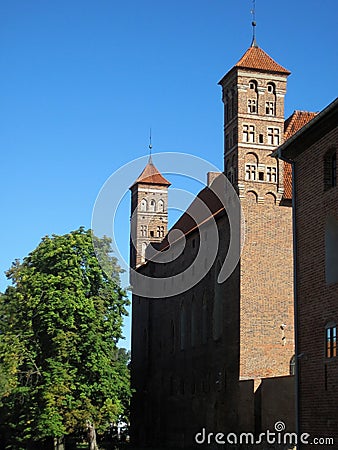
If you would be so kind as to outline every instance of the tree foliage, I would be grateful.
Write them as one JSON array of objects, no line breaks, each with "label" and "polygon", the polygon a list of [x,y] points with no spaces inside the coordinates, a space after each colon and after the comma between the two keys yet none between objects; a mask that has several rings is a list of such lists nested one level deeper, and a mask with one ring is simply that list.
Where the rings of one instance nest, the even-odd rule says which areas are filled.
[{"label": "tree foliage", "polygon": [[103,271],[98,262],[93,249],[91,231],[81,228],[63,236],[44,237],[39,245],[22,262],[16,261],[6,274],[13,283],[0,298],[0,438],[11,449],[27,448],[35,442],[50,438],[59,438],[82,430],[87,420],[94,423],[98,432],[103,431],[120,416],[126,413],[130,397],[129,374],[126,364],[122,365],[117,344],[121,337],[123,320],[128,302],[125,293],[119,286],[119,267],[110,253],[110,242],[108,238],[96,240],[105,256],[105,267]]}]

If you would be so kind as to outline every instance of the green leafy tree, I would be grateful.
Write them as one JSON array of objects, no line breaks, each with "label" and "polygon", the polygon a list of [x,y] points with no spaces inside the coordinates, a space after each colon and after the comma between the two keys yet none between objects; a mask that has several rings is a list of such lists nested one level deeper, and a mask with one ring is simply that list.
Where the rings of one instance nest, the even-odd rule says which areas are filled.
[{"label": "green leafy tree", "polygon": [[103,432],[110,423],[127,414],[130,395],[129,372],[122,367],[117,344],[122,335],[123,316],[127,314],[128,299],[119,284],[120,269],[110,251],[109,238],[95,239],[105,263],[104,271],[100,266],[94,252],[91,231],[81,228],[63,236],[44,237],[38,247],[21,262],[16,261],[6,274],[13,283],[0,298],[0,436],[2,447],[11,449],[44,448],[41,443],[81,432],[87,421],[95,424],[98,433]]},{"label": "green leafy tree", "polygon": [[116,363],[116,367],[121,378],[129,380],[129,384],[122,385],[120,393],[120,399],[123,406],[123,411],[119,418],[122,421],[129,423],[130,411],[130,371],[131,351],[122,348],[117,349]]}]

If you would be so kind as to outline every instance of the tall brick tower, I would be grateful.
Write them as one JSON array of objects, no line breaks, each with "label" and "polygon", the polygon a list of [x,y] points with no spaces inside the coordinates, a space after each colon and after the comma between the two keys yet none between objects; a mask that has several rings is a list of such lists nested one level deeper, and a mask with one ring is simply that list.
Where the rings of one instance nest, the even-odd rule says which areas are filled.
[{"label": "tall brick tower", "polygon": [[225,173],[236,189],[240,198],[246,226],[245,242],[240,264],[240,379],[256,379],[289,374],[294,345],[293,338],[293,301],[292,214],[290,201],[284,196],[284,186],[285,182],[284,167],[277,159],[270,156],[272,151],[284,141],[284,96],[286,92],[287,77],[291,73],[276,62],[254,42],[238,62],[218,83],[222,86],[224,109],[224,161]]},{"label": "tall brick tower", "polygon": [[168,188],[170,185],[169,181],[165,179],[155,166],[150,155],[147,165],[134,183],[130,188],[131,192],[131,232],[130,255],[130,267],[136,268],[145,262],[145,251],[147,246],[152,242],[156,243],[161,242],[167,233],[168,217]]}]

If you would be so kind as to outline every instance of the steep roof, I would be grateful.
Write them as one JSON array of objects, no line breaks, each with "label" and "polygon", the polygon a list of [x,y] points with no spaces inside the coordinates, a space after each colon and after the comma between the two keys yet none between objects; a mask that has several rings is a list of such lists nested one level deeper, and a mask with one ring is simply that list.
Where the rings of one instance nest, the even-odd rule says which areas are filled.
[{"label": "steep roof", "polygon": [[[318,114],[314,112],[302,111],[297,110],[284,122],[284,140],[286,141],[311,120]],[[284,193],[283,198],[288,200],[292,199],[292,169],[290,164],[284,161]]]},{"label": "steep roof", "polygon": [[151,157],[150,156],[147,164],[142,172],[139,176],[135,181],[131,187],[138,183],[154,185],[159,185],[170,186],[171,183],[166,179],[163,176],[154,165]]},{"label": "steep roof", "polygon": [[257,70],[261,71],[261,70],[270,72],[281,73],[289,75],[291,72],[279,64],[275,61],[263,50],[257,46],[251,46],[237,63],[235,67]]},{"label": "steep roof", "polygon": [[324,138],[330,133],[337,128],[338,118],[338,97],[331,102],[328,106],[321,111],[310,121],[302,127],[280,146],[275,150],[274,155],[283,160],[290,160],[293,162],[305,151],[312,147],[319,141]]},{"label": "steep roof", "polygon": [[253,44],[244,54],[241,58],[223,77],[218,84],[222,85],[224,81],[227,77],[235,68],[239,68],[263,72],[277,73],[279,74],[290,75],[291,72],[279,64],[273,59],[263,50],[256,45],[258,44]]},{"label": "steep roof", "polygon": [[[220,199],[210,187],[204,187],[197,195],[184,213],[179,218],[171,228],[172,229],[179,230],[186,236],[188,235],[213,218],[217,219],[225,210],[223,205]],[[159,250],[163,250],[169,247],[168,236],[166,236],[159,246]],[[201,208],[201,203],[206,206],[206,208]]]},{"label": "steep roof", "polygon": [[287,140],[301,128],[305,125],[317,115],[317,113],[316,112],[312,112],[296,110],[292,114],[288,119],[286,119],[284,127],[284,139]]}]

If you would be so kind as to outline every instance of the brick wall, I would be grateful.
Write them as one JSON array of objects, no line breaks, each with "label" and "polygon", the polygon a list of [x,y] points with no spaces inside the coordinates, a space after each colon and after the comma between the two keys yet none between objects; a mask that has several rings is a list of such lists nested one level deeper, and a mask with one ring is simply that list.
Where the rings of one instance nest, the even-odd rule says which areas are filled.
[{"label": "brick wall", "polygon": [[[241,259],[240,278],[240,375],[241,379],[288,375],[290,371],[290,361],[294,353],[293,267],[292,228],[292,217],[291,204],[283,202],[284,182],[283,164],[271,156],[271,152],[283,141],[284,119],[284,102],[287,75],[238,69],[234,69],[222,82],[225,113],[225,173],[229,176],[232,170],[235,175],[232,181],[240,197],[245,223],[245,241]],[[279,129],[279,138],[272,142],[268,140],[268,128]],[[250,138],[248,143],[244,132],[244,125],[254,126],[254,134]],[[266,104],[270,100],[274,105],[274,114],[266,114]],[[229,114],[229,92],[233,93],[233,115]],[[255,178],[247,175],[247,164],[255,167]],[[255,99],[255,110],[251,112],[247,109],[249,99]],[[229,137],[237,128],[237,140],[229,141]],[[271,170],[275,170],[275,179],[271,175]],[[269,92],[269,85],[273,86],[273,92]]]},{"label": "brick wall", "polygon": [[[133,434],[135,442],[179,448],[193,446],[195,434],[204,426],[212,432],[235,432],[245,426],[255,427],[255,395],[240,387],[240,379],[255,379],[248,383],[257,387],[262,378],[288,375],[294,350],[293,333],[292,221],[290,204],[282,204],[283,184],[283,165],[269,155],[276,146],[268,142],[268,127],[280,128],[280,144],[283,139],[284,117],[284,96],[286,88],[286,75],[261,72],[250,73],[235,69],[223,81],[223,99],[231,91],[233,113],[230,118],[228,111],[225,126],[225,172],[234,174],[233,183],[241,201],[246,225],[246,239],[241,260],[232,275],[220,286],[216,280],[227,251],[230,236],[229,223],[226,213],[216,218],[219,235],[218,254],[210,270],[195,286],[181,294],[159,299],[143,299],[133,296],[132,380],[136,391],[133,401]],[[154,265],[151,261],[138,269],[141,273],[167,278],[169,284],[173,282],[173,276],[189,267],[196,255],[200,239],[217,239],[206,229],[202,229],[200,234],[192,232],[187,235],[184,252],[172,263]],[[258,114],[247,114],[250,79],[257,80]],[[272,97],[267,85],[274,82],[275,114],[265,115],[265,103]],[[255,124],[255,142],[243,142],[243,124]],[[245,164],[256,163],[257,180],[247,180]],[[276,181],[268,181],[268,168],[278,167]],[[264,179],[257,178],[260,171]],[[278,382],[273,389],[278,390]],[[247,408],[250,413],[242,413]]]},{"label": "brick wall", "polygon": [[296,233],[297,241],[297,261],[298,325],[299,365],[300,431],[309,433],[313,436],[335,436],[336,446],[338,442],[338,421],[337,416],[338,392],[338,358],[325,358],[325,325],[331,321],[338,323],[338,283],[327,285],[325,277],[325,224],[328,217],[333,216],[338,220],[338,188],[334,187],[328,190],[324,191],[324,153],[333,146],[337,149],[338,145],[338,132],[336,128],[307,149],[296,158]]},{"label": "brick wall", "polygon": [[[241,285],[240,336],[241,340],[240,357],[240,378],[259,378],[286,375],[290,374],[290,361],[294,353],[293,276],[292,266],[292,231],[291,208],[266,203],[258,204],[252,195],[242,200],[243,209],[246,225],[245,243],[241,259]],[[281,329],[283,324],[287,326]]]},{"label": "brick wall", "polygon": [[[168,190],[167,186],[143,183],[137,183],[132,187],[131,208],[131,233],[132,239],[130,245],[130,263],[131,267],[137,267],[144,262],[144,248],[141,246],[145,246],[152,242],[161,242],[167,233],[168,217]],[[144,198],[147,203],[147,211],[142,211],[141,206],[141,202]],[[155,211],[150,211],[150,202],[155,200]],[[163,201],[163,211],[158,209],[159,201]],[[141,226],[146,226],[146,232],[141,232]]]}]

